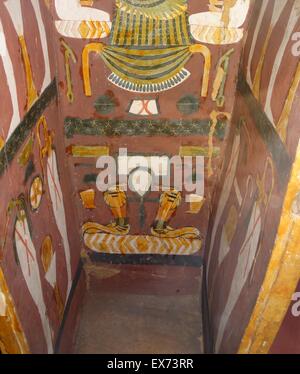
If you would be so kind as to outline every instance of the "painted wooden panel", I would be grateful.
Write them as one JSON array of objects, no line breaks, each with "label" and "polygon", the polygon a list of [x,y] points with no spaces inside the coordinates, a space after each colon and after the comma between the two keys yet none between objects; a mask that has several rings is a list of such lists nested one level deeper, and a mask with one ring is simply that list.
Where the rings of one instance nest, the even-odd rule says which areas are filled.
[{"label": "painted wooden panel", "polygon": [[[190,201],[189,196],[192,192],[182,191],[183,201],[174,218],[174,228],[193,227],[205,235],[211,192],[215,182],[215,172],[220,162],[219,150],[229,126],[234,99],[230,93],[234,90],[243,36],[243,28],[247,26],[247,18],[250,8],[250,2],[246,0],[238,1],[236,5],[227,0],[215,5],[212,1],[178,0],[149,1],[147,8],[142,1],[118,0],[104,3],[74,4],[76,2],[54,3],[53,11],[57,33],[56,47],[58,51],[58,76],[62,115],[65,119],[66,149],[69,156],[75,144],[82,149],[93,146],[109,147],[111,156],[117,157],[118,148],[126,147],[133,156],[143,155],[154,156],[167,155],[171,157],[179,154],[181,147],[200,147],[205,161],[205,196],[197,196],[196,201]],[[97,176],[96,160],[72,153],[69,163],[77,193],[77,204],[81,223],[92,222],[103,225],[111,219],[102,194],[98,192],[95,183]],[[130,235],[145,236],[150,235],[160,196],[160,192],[152,192],[141,198],[136,191],[128,191]],[[223,19],[228,27],[228,34],[237,29],[238,37],[233,45],[226,44],[225,40],[211,44],[208,39],[197,42],[192,35],[192,28],[198,24],[194,20],[206,11],[209,4],[209,19],[217,16],[220,25],[224,30]],[[92,203],[84,200],[89,198],[81,192],[95,190]],[[147,176],[144,171],[134,178],[147,182]]]},{"label": "painted wooden panel", "polygon": [[[52,24],[51,13],[45,2],[34,0],[8,0],[0,3],[0,58],[1,62],[0,73],[4,83],[0,88],[3,105],[1,111],[5,110],[5,115],[1,117],[1,128],[0,173],[1,195],[0,252],[1,261],[0,300],[1,330],[5,336],[0,335],[0,353],[52,353],[55,349],[65,308],[80,255],[74,244],[76,240],[75,229],[70,223],[69,217],[75,217],[74,208],[69,201],[63,203],[62,196],[72,196],[72,190],[64,162],[65,152],[64,144],[58,140],[63,138],[63,126],[59,126],[56,80],[54,78],[55,65],[53,48],[49,41]],[[44,118],[48,126],[41,129],[39,125],[40,118]],[[61,200],[53,201],[58,196]]]},{"label": "painted wooden panel", "polygon": [[[299,59],[292,52],[292,36],[299,28],[299,1],[276,2],[266,1],[256,2],[246,42],[243,70],[239,76],[238,96],[233,117],[233,125],[227,148],[221,177],[216,191],[208,237],[206,258],[208,298],[214,347],[215,351],[221,353],[267,353],[283,345],[290,333],[284,320],[292,321],[287,314],[299,279],[299,266],[296,259],[290,266],[287,259],[280,262],[279,258],[299,256],[299,252],[293,243],[297,235],[297,219],[291,206],[296,206],[298,190],[295,179],[297,165],[299,132],[296,117],[299,87],[298,67]],[[239,146],[237,151],[237,139],[239,139]]]}]

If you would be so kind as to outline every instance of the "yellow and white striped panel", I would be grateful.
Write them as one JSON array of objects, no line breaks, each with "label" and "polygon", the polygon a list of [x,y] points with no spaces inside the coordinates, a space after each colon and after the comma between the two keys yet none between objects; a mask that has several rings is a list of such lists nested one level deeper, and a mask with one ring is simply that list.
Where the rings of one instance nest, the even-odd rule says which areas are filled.
[{"label": "yellow and white striped panel", "polygon": [[145,236],[139,235],[135,236],[129,235],[123,236],[101,233],[92,234],[86,233],[84,235],[84,242],[86,246],[94,252],[114,254],[150,254],[173,255],[191,255],[200,252],[202,244],[201,239],[173,238],[159,238],[152,236]]},{"label": "yellow and white striped panel", "polygon": [[244,31],[241,27],[240,29],[236,28],[224,28],[211,26],[201,25],[196,24],[194,25],[190,25],[190,30],[192,35],[197,42],[219,45],[224,45],[233,44],[237,43],[243,39]]},{"label": "yellow and white striped panel", "polygon": [[98,39],[107,37],[110,33],[111,27],[111,22],[101,21],[76,21],[60,20],[55,22],[56,28],[58,32],[62,35],[66,37],[82,39]]}]

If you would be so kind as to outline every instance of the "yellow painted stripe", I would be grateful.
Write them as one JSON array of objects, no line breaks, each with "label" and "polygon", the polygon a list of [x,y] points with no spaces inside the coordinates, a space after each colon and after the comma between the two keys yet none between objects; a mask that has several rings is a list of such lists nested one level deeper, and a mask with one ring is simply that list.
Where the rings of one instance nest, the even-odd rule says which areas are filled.
[{"label": "yellow painted stripe", "polygon": [[182,36],[181,21],[180,23],[181,19],[180,17],[176,17],[175,22],[176,30],[176,34],[178,39],[178,43],[179,45],[183,45],[184,44]]},{"label": "yellow painted stripe", "polygon": [[131,44],[132,46],[132,40],[133,26],[134,16],[135,15],[131,14],[129,16],[129,21],[126,33],[126,45],[130,46]]},{"label": "yellow painted stripe", "polygon": [[[194,157],[198,156],[209,157],[209,149],[208,147],[188,146],[181,146],[179,152],[179,156],[182,157],[187,157],[191,156]],[[215,157],[219,155],[220,153],[220,148],[218,147],[214,147],[213,150],[213,156]]]},{"label": "yellow painted stripe", "polygon": [[125,41],[125,36],[127,28],[127,18],[126,14],[123,13],[122,24],[120,24],[119,31],[119,37],[118,44],[120,45],[124,45]]},{"label": "yellow painted stripe", "polygon": [[185,15],[181,15],[182,26],[181,29],[184,35],[185,41],[185,43],[189,43],[189,39],[188,28],[186,20],[186,16]]},{"label": "yellow painted stripe", "polygon": [[155,45],[158,46],[160,45],[160,33],[162,31],[158,29],[159,25],[160,25],[158,21],[156,25],[156,30],[154,31],[155,33]]},{"label": "yellow painted stripe", "polygon": [[6,308],[5,312],[5,316],[0,316],[0,347],[3,354],[26,354],[31,353],[24,333],[19,319],[16,311],[14,303],[12,298],[3,272],[0,267],[0,292],[4,298]]},{"label": "yellow painted stripe", "polygon": [[67,153],[71,154],[74,157],[80,157],[91,158],[103,156],[108,156],[109,154],[109,147],[103,146],[87,146],[73,145],[67,149]]},{"label": "yellow painted stripe", "polygon": [[146,44],[147,32],[147,25],[146,20],[144,17],[142,20],[142,37],[141,42],[144,47],[147,43]]},{"label": "yellow painted stripe", "polygon": [[120,29],[120,12],[117,12],[116,21],[115,19],[114,28],[112,43],[114,45],[118,44],[117,36],[118,36]]},{"label": "yellow painted stripe", "polygon": [[153,43],[153,32],[155,32],[154,29],[155,25],[155,21],[153,19],[149,18],[148,36],[148,44],[150,47]]},{"label": "yellow painted stripe", "polygon": [[5,144],[5,140],[0,136],[0,152],[2,150]]},{"label": "yellow painted stripe", "polygon": [[169,23],[170,40],[170,42],[171,45],[176,45],[175,36],[175,31],[173,25],[173,20],[170,20]]},{"label": "yellow painted stripe", "polygon": [[139,38],[140,32],[139,34],[140,26],[140,16],[136,15],[138,16],[135,16],[135,31],[134,40],[134,44],[137,45],[139,44]]},{"label": "yellow painted stripe", "polygon": [[279,331],[283,321],[291,303],[292,296],[296,289],[300,278],[300,212],[295,211],[300,204],[295,204],[300,190],[300,144],[299,142],[296,157],[293,167],[290,180],[285,198],[280,222],[274,247],[263,284],[262,285],[258,298],[239,348],[238,352],[242,354],[264,354],[268,353]]},{"label": "yellow painted stripe", "polygon": [[167,26],[166,27],[166,22],[164,19],[162,22],[162,37],[163,43],[161,44],[166,45],[168,44],[168,40],[166,28]]},{"label": "yellow painted stripe", "polygon": [[263,47],[261,53],[258,65],[256,71],[254,79],[253,88],[253,93],[256,99],[258,100],[260,99],[260,95],[261,83],[262,75],[265,59],[266,54],[272,34],[273,28],[271,27],[268,31]]},{"label": "yellow painted stripe", "polygon": [[277,125],[277,130],[283,142],[286,143],[288,124],[289,124],[289,120],[290,114],[292,110],[295,98],[296,98],[297,91],[300,84],[300,62],[297,67],[296,73],[293,79],[284,107]]}]

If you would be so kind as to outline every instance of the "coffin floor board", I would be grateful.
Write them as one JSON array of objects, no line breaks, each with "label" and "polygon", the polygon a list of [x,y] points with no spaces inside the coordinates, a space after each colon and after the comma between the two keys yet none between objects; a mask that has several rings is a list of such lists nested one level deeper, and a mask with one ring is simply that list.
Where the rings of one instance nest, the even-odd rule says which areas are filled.
[{"label": "coffin floor board", "polygon": [[112,291],[106,293],[101,291],[100,287],[94,287],[92,281],[90,289],[86,293],[83,303],[82,311],[75,346],[75,353],[80,354],[180,354],[195,354],[203,352],[202,335],[202,320],[199,293],[170,295],[160,294],[155,289],[152,295],[149,291],[147,295],[120,293]]}]

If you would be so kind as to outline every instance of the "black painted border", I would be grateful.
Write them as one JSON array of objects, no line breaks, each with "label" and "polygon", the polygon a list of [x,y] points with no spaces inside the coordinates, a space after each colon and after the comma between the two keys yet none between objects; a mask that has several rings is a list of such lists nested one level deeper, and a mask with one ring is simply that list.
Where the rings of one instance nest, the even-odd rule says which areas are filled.
[{"label": "black painted border", "polygon": [[18,152],[38,120],[53,99],[57,97],[56,79],[54,79],[44,91],[40,97],[26,114],[23,119],[8,140],[3,148],[0,153],[0,176],[3,174]]},{"label": "black painted border", "polygon": [[160,265],[177,266],[198,267],[202,267],[203,263],[203,260],[201,256],[187,255],[176,255],[138,254],[128,254],[124,255],[120,254],[106,254],[93,252],[89,252],[89,256],[93,263],[101,263],[129,265]]},{"label": "black painted border", "polygon": [[61,342],[63,335],[65,326],[69,313],[71,307],[75,292],[82,274],[83,266],[82,260],[80,258],[76,272],[69,295],[66,306],[64,312],[63,318],[57,335],[54,347],[54,351],[55,355],[60,353],[60,348]]},{"label": "black painted border", "polygon": [[203,328],[204,348],[204,353],[207,354],[213,354],[214,352],[213,336],[211,328],[210,317],[209,311],[208,296],[206,280],[206,276],[207,272],[205,264],[203,265],[202,280],[201,299],[202,321]]}]

